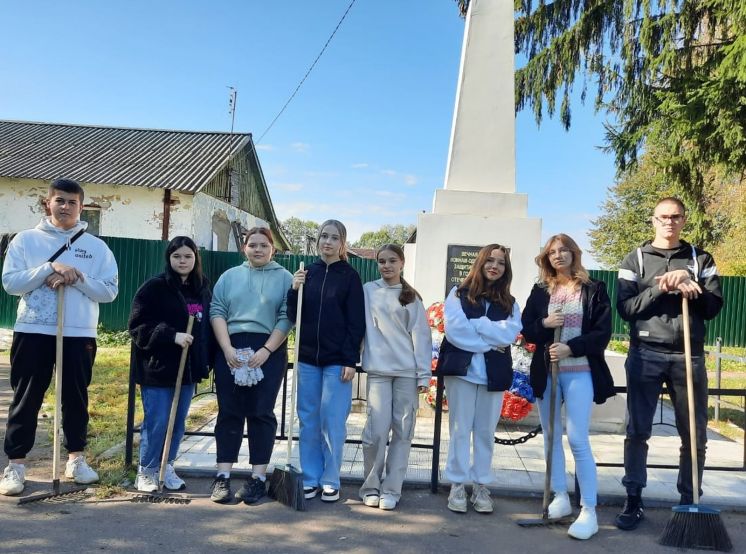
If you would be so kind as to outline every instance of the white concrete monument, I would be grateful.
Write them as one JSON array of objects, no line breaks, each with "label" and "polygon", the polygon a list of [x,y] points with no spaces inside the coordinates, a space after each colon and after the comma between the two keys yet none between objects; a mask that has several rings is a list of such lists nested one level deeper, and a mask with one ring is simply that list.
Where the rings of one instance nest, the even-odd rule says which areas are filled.
[{"label": "white concrete monument", "polygon": [[488,243],[498,243],[510,247],[513,272],[512,292],[522,308],[538,273],[534,260],[541,246],[541,219],[527,217],[527,195],[515,193],[515,144],[513,0],[471,0],[466,22],[444,188],[435,191],[432,213],[418,215],[416,243],[405,246],[407,261],[404,275],[422,295],[426,306],[444,299],[446,292],[466,275],[475,251]]}]

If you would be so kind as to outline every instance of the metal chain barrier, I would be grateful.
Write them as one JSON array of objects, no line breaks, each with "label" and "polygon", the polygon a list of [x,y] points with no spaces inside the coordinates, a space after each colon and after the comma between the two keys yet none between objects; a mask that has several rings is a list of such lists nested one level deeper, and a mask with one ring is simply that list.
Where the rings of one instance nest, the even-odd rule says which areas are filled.
[{"label": "metal chain barrier", "polygon": [[537,436],[541,431],[541,427],[539,424],[538,426],[526,434],[522,436],[515,439],[499,439],[496,433],[494,440],[496,444],[504,445],[508,446],[512,446],[525,443],[529,440]]}]

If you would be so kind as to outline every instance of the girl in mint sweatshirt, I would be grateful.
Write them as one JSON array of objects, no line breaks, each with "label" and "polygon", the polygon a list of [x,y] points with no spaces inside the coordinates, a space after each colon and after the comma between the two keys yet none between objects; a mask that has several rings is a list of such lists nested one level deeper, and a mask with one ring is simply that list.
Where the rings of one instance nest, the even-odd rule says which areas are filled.
[{"label": "girl in mint sweatshirt", "polygon": [[[211,500],[223,503],[231,501],[230,472],[233,464],[237,462],[245,424],[248,428],[249,458],[252,468],[252,474],[236,494],[236,498],[252,505],[266,494],[266,471],[274,445],[277,423],[274,413],[274,406],[287,366],[286,336],[293,325],[287,315],[287,292],[292,282],[292,274],[270,259],[274,252],[272,232],[266,228],[254,227],[247,232],[244,251],[248,261],[223,273],[215,285],[210,312],[211,323],[222,354],[218,353],[215,365],[215,379],[218,402],[218,416],[215,429],[218,472],[212,487]],[[264,377],[250,387],[233,376],[233,371],[245,364],[237,349],[251,348],[253,352],[247,362],[249,369],[261,368]]]}]

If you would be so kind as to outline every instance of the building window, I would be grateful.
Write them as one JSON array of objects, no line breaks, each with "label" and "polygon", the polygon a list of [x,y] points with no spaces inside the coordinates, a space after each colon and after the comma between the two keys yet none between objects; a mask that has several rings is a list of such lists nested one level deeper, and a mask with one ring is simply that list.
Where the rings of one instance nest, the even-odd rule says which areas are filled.
[{"label": "building window", "polygon": [[87,232],[98,237],[100,235],[101,215],[101,209],[99,206],[91,205],[89,206],[84,206],[80,219],[88,223]]}]

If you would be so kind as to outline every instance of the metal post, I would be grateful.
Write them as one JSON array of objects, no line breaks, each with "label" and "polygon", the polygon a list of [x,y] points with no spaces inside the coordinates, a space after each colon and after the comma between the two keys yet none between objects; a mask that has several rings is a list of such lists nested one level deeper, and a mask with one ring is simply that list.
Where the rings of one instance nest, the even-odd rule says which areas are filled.
[{"label": "metal post", "polygon": [[136,390],[134,364],[134,347],[131,350],[131,360],[129,378],[126,423],[125,450],[125,468],[129,468],[132,466],[133,454],[134,423],[135,409],[135,394]]},{"label": "metal post", "polygon": [[444,380],[442,375],[438,375],[437,379],[436,394],[436,400],[432,452],[433,450],[431,469],[431,493],[436,494],[438,490],[439,478],[438,474],[439,470],[440,446],[441,431],[442,411],[442,405],[444,389]]},{"label": "metal post", "polygon": [[[715,350],[716,354],[715,367],[716,388],[721,388],[721,364],[722,342],[722,338],[717,336]],[[717,422],[720,418],[720,407],[721,397],[718,393],[716,397],[714,409],[714,420]]]}]

